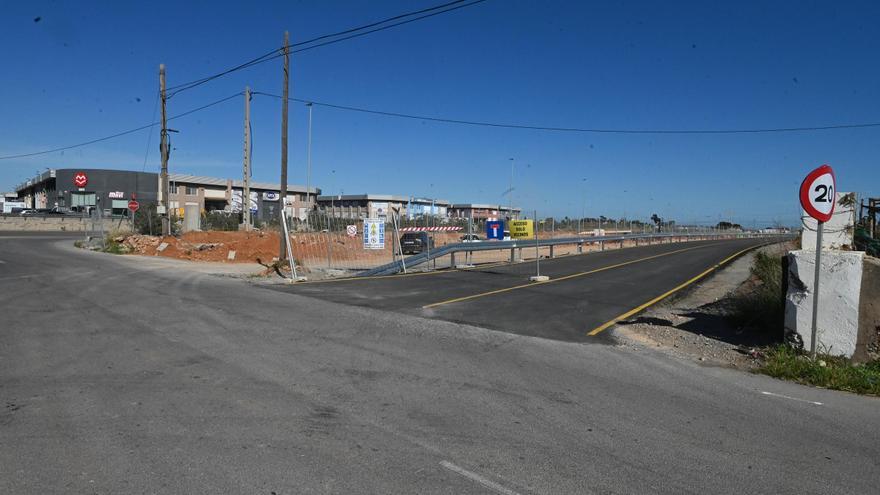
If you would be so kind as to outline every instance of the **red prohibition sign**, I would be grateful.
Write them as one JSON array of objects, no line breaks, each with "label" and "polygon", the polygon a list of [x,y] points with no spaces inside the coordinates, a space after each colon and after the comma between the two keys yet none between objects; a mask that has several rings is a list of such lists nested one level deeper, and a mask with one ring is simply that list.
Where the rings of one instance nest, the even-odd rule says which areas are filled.
[{"label": "red prohibition sign", "polygon": [[830,220],[834,211],[836,200],[836,181],[833,169],[829,165],[825,164],[810,172],[803,181],[801,185],[799,194],[801,205],[808,215],[820,222],[826,222]]}]

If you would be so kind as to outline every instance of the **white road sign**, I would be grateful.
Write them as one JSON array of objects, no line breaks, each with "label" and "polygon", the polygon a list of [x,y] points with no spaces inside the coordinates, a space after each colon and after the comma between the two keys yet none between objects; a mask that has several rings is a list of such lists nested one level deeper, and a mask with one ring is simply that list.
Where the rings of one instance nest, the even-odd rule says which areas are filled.
[{"label": "white road sign", "polygon": [[826,222],[830,220],[834,211],[836,194],[836,188],[834,171],[829,165],[823,165],[809,173],[802,183],[799,194],[802,206],[809,215],[820,222]]},{"label": "white road sign", "polygon": [[364,249],[384,249],[385,245],[385,224],[383,219],[375,218],[364,219],[363,238]]}]

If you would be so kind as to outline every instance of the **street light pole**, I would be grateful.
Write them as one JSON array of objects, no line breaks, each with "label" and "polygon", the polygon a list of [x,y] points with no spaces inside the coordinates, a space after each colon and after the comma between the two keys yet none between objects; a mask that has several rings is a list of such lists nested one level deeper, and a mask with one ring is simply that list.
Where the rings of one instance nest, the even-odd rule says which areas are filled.
[{"label": "street light pole", "polygon": [[[310,186],[312,146],[312,116],[313,104],[310,102],[305,105],[309,108],[308,127],[307,167],[306,202],[307,212],[311,212]],[[310,217],[308,213],[306,219],[310,225],[309,219]]]},{"label": "street light pole", "polygon": [[513,212],[512,208],[513,198],[512,194],[513,192],[513,186],[514,164],[514,158],[509,158],[510,163],[511,167],[510,178],[510,186],[508,191],[509,197],[509,211],[508,213],[511,220],[513,219]]},{"label": "street light pole", "polygon": [[586,193],[586,185],[587,181],[586,178],[582,178],[582,214],[579,220],[578,225],[579,225],[578,230],[578,236],[584,229],[582,224],[585,220],[585,215]]}]

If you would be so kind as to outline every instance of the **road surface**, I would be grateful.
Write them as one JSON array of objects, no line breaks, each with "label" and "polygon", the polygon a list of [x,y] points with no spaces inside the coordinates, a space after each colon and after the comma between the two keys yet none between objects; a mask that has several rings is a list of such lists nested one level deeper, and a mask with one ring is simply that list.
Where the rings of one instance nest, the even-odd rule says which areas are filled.
[{"label": "road surface", "polygon": [[749,374],[682,361],[656,351],[534,337],[431,318],[404,311],[371,308],[259,287],[242,280],[181,269],[165,260],[76,251],[61,237],[0,234],[0,493],[468,493],[481,494],[636,493],[876,493],[880,472],[880,403],[877,399],[799,386]]},{"label": "road surface", "polygon": [[603,326],[649,301],[687,283],[710,268],[749,249],[770,242],[765,239],[722,240],[659,244],[541,260],[540,273],[551,277],[547,283],[530,283],[528,278],[538,270],[533,260],[516,264],[500,263],[468,270],[425,272],[406,275],[304,283],[293,286],[274,286],[278,290],[344,303],[463,323],[519,334],[572,342],[602,339]]}]

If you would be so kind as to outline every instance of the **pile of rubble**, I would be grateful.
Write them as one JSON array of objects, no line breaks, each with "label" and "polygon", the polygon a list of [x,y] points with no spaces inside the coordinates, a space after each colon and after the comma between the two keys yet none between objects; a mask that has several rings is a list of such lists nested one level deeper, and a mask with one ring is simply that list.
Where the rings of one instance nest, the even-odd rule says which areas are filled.
[{"label": "pile of rubble", "polygon": [[162,241],[162,238],[157,236],[141,235],[131,235],[115,239],[115,240],[128,248],[131,252],[141,254],[154,253]]}]

